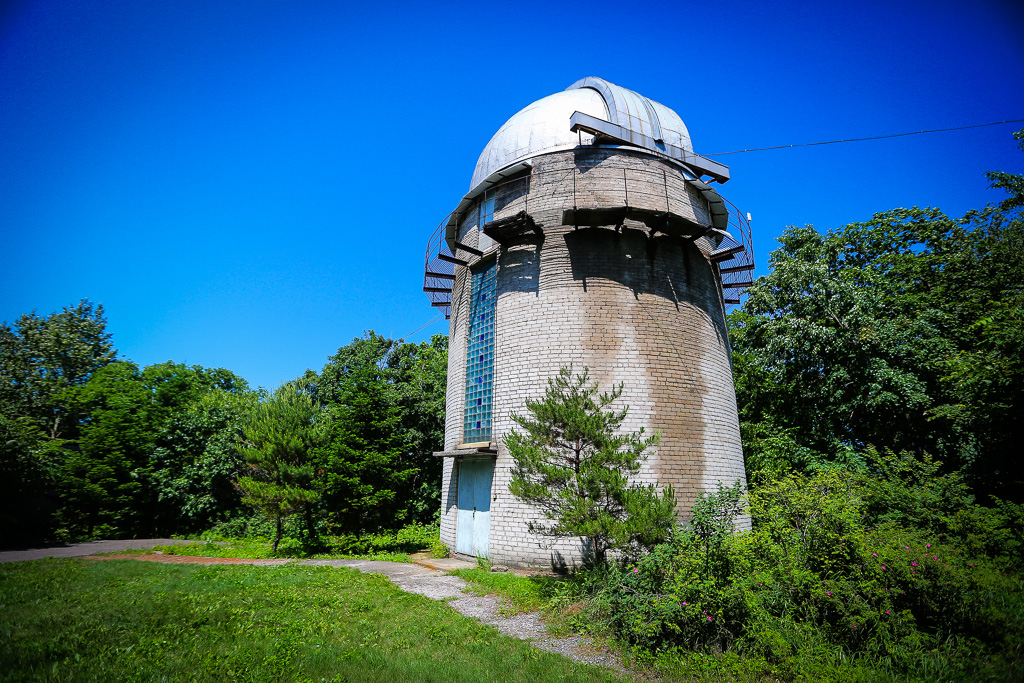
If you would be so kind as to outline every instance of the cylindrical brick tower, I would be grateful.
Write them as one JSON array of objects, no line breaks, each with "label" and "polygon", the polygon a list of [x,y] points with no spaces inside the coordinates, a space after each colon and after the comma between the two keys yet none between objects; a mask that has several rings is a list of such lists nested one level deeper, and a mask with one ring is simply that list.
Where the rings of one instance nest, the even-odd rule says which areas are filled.
[{"label": "cylindrical brick tower", "polygon": [[687,129],[674,110],[599,78],[586,78],[521,110],[499,129],[480,155],[468,193],[439,227],[428,248],[424,288],[433,303],[451,315],[445,450],[434,455],[444,459],[440,539],[458,554],[487,557],[497,563],[527,567],[578,562],[583,553],[580,539],[553,540],[529,533],[528,523],[543,516],[508,493],[512,462],[501,437],[514,426],[510,415],[526,412],[526,400],[539,398],[562,366],[585,367],[604,390],[623,382],[624,390],[616,406],[630,406],[624,429],[663,433],[636,479],[674,487],[683,519],[699,492],[745,479],[724,306],[736,302],[753,269],[748,222],[710,186],[728,180],[728,168],[693,153]]}]

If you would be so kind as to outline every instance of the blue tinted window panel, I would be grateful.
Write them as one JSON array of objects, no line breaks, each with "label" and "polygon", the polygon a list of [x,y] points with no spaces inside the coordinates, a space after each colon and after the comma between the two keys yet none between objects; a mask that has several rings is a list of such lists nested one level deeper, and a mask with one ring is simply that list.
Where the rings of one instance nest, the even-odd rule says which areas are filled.
[{"label": "blue tinted window panel", "polygon": [[467,351],[466,372],[467,377],[464,420],[464,443],[489,441],[491,437],[491,403],[493,372],[496,265],[492,262],[473,273],[471,290],[469,344]]}]

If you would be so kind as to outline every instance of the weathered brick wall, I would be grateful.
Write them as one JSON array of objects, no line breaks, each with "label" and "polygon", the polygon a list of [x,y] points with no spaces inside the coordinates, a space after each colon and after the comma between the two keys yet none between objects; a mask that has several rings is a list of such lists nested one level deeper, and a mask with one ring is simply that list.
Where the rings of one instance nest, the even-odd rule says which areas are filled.
[{"label": "weathered brick wall", "polygon": [[[449,330],[449,349],[446,396],[445,450],[452,450],[461,443],[463,424],[468,324],[469,271],[465,268],[456,268],[456,278],[453,284],[451,314]],[[442,493],[440,527],[440,539],[450,548],[454,549],[456,532],[457,478],[458,469],[451,458],[444,458],[442,477]]]},{"label": "weathered brick wall", "polygon": [[[637,480],[674,486],[683,519],[699,492],[745,478],[722,297],[715,268],[696,245],[664,234],[652,238],[629,221],[620,233],[610,228],[579,228],[561,225],[562,211],[573,206],[613,206],[628,199],[630,205],[663,210],[665,206],[689,220],[706,225],[709,213],[702,199],[673,167],[641,153],[596,148],[583,153],[561,152],[536,158],[528,194],[520,193],[495,212],[496,219],[527,207],[534,220],[543,225],[544,242],[488,250],[483,259],[498,259],[493,440],[499,447],[492,487],[490,550],[493,561],[518,565],[549,565],[554,561],[577,562],[582,552],[577,539],[556,541],[530,534],[526,524],[539,514],[507,493],[512,463],[500,436],[513,426],[511,414],[525,412],[525,399],[542,397],[549,378],[571,363],[578,372],[585,366],[604,389],[624,383],[620,404],[630,406],[624,430],[662,431],[661,445],[652,450]],[[453,295],[449,365],[446,449],[461,444],[468,294],[464,269],[460,269]],[[442,540],[455,547],[456,467],[446,458],[442,511]],[[477,231],[463,225],[464,243],[475,239]],[[580,175],[592,174],[585,192],[581,192]],[[626,169],[627,182],[615,182],[616,170]]]}]

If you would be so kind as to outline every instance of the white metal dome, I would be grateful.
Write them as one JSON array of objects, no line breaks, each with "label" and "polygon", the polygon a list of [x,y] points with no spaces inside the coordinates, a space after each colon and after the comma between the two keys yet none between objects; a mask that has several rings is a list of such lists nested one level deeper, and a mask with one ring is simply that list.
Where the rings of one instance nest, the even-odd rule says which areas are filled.
[{"label": "white metal dome", "polygon": [[[568,121],[574,112],[580,112],[631,129],[657,141],[693,152],[687,129],[679,116],[672,109],[632,91],[596,77],[587,77],[572,84],[566,90],[537,100],[512,116],[495,134],[482,151],[475,168],[470,185],[471,191],[491,175],[518,162],[545,153],[573,148],[580,143],[580,135],[570,130]],[[584,132],[583,143],[590,143],[594,137]]]}]

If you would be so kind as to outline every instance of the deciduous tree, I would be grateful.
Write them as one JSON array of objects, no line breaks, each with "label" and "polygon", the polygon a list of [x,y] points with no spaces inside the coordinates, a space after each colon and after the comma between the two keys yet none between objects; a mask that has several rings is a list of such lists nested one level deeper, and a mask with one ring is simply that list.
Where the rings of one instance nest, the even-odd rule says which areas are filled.
[{"label": "deciduous tree", "polygon": [[190,533],[207,529],[221,519],[231,515],[241,507],[240,497],[234,483],[244,472],[244,460],[236,445],[242,436],[244,420],[258,401],[258,393],[247,390],[245,381],[224,370],[203,370],[206,379],[212,381],[215,375],[230,375],[227,381],[216,381],[202,393],[172,412],[163,423],[156,437],[150,456],[151,478],[150,485],[158,517],[177,533]]},{"label": "deciduous tree", "polygon": [[335,530],[351,533],[380,528],[397,528],[410,521],[429,522],[435,518],[440,506],[440,464],[431,454],[443,444],[447,338],[439,334],[423,344],[397,342],[370,332],[337,350],[319,374],[309,372],[303,380],[324,406],[330,418],[329,438],[317,455],[318,484],[323,494],[320,506]]},{"label": "deciduous tree", "polygon": [[14,325],[0,324],[0,409],[7,418],[28,418],[35,422],[49,440],[73,435],[76,424],[74,415],[70,415],[62,397],[68,388],[82,385],[98,370],[113,361],[117,352],[106,329],[106,321],[102,305],[95,306],[86,299],[76,305],[42,318],[34,312],[21,315]]},{"label": "deciduous tree", "polygon": [[748,465],[807,468],[854,459],[868,447],[935,455],[953,469],[964,468],[973,484],[1007,495],[1019,495],[1021,479],[1018,454],[1023,435],[1018,414],[1024,401],[1024,200],[1024,181],[1014,174],[992,173],[993,186],[1009,191],[1010,197],[1002,203],[954,220],[934,209],[895,209],[823,234],[808,226],[787,228],[770,258],[771,273],[755,282],[742,309],[730,315],[730,333]]}]

